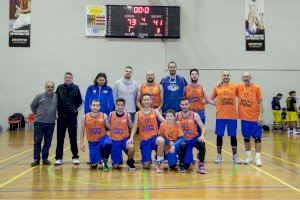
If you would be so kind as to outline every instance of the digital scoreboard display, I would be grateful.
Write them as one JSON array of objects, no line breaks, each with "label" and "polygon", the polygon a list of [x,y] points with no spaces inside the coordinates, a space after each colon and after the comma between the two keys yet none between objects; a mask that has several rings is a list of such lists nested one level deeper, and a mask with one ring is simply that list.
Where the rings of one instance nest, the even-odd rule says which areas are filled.
[{"label": "digital scoreboard display", "polygon": [[145,38],[180,38],[180,7],[176,6],[145,6],[123,5],[106,5],[106,15],[107,19],[106,28],[106,37],[112,37]]}]

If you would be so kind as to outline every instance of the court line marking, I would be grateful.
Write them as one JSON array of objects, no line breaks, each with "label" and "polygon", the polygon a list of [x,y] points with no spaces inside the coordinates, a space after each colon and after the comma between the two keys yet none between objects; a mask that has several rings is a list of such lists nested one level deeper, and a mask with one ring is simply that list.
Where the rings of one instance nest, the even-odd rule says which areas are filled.
[{"label": "court line marking", "polygon": [[32,148],[27,150],[26,150],[18,154],[12,156],[4,159],[2,160],[0,160],[0,163],[4,162],[18,156],[28,152],[34,149]]},{"label": "court line marking", "polygon": [[[22,172],[14,177],[1,184],[0,183],[0,188],[4,187],[5,186],[19,178],[24,175],[36,168],[41,166],[34,166],[36,167],[32,167],[27,170],[23,172]],[[56,156],[54,155],[49,158],[50,160]],[[70,148],[70,146],[66,148],[65,147],[64,151]]]},{"label": "court line marking", "polygon": [[0,171],[12,166],[14,166],[14,165],[19,163],[27,159],[33,155],[29,155],[16,161],[2,167],[0,167]]},{"label": "court line marking", "polygon": [[[282,161],[287,163],[291,164],[300,168],[300,165],[297,164],[286,160],[280,158],[270,154],[266,153],[262,151],[261,152],[262,154],[267,155],[274,158]],[[243,147],[245,146],[239,143],[238,144],[239,146],[243,146]]]},{"label": "court line marking", "polygon": [[[90,189],[55,189],[51,190],[41,189],[12,189],[0,190],[0,193],[11,192],[9,193],[20,192],[67,192],[65,191],[71,192],[90,191],[90,192],[107,191],[117,191],[115,190],[124,191],[128,191],[126,190],[132,191],[136,191],[143,190],[143,188],[97,188],[94,188]],[[148,190],[154,190],[152,191],[161,190],[188,190],[194,190],[205,189],[203,190],[210,189],[214,189],[212,190],[219,189],[271,189],[286,189],[286,187],[284,186],[277,187],[269,186],[271,187],[265,186],[267,187],[253,186],[249,187],[249,186],[242,187],[238,186],[235,187],[231,186],[199,186],[195,187],[188,187],[180,188],[182,187],[176,188],[177,187],[167,188],[148,188]]]},{"label": "court line marking", "polygon": [[147,200],[149,199],[149,194],[148,179],[148,174],[147,170],[143,170],[143,187],[144,195],[144,199]]},{"label": "court line marking", "polygon": [[[272,174],[269,173],[251,164],[249,164],[250,166],[263,173],[283,184],[287,186],[293,190],[294,190],[299,193],[300,193],[300,189],[297,188],[289,184],[277,177],[272,175]],[[222,149],[222,151],[223,151],[229,155],[233,156],[232,155],[232,154],[226,150]],[[216,147],[217,146],[207,140],[206,141],[207,143],[211,145]]]}]

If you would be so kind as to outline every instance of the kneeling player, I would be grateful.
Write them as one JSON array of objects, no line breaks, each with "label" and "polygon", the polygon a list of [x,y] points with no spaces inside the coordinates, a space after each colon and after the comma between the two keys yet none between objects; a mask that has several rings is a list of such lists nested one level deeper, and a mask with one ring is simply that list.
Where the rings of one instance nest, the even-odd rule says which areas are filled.
[{"label": "kneeling player", "polygon": [[122,149],[128,156],[127,164],[128,166],[130,171],[134,171],[135,167],[133,158],[134,152],[134,145],[128,141],[129,137],[129,128],[132,128],[132,123],[131,119],[130,114],[124,111],[125,104],[125,100],[121,98],[116,100],[116,111],[110,113],[109,122],[110,120],[110,137],[112,140],[112,150],[111,154],[112,164],[114,169],[119,168],[119,165],[123,163],[122,154]]},{"label": "kneeling player", "polygon": [[91,112],[85,114],[82,120],[81,124],[82,130],[80,138],[80,147],[83,152],[85,152],[84,137],[86,131],[89,148],[89,157],[92,169],[97,169],[98,163],[102,160],[102,168],[105,172],[109,170],[107,163],[107,161],[111,152],[111,146],[112,142],[110,138],[107,136],[106,132],[107,132],[106,128],[109,128],[109,124],[107,115],[101,112],[100,111],[100,104],[99,100],[93,100],[91,103]]},{"label": "kneeling player", "polygon": [[[184,140],[185,148],[180,149],[180,157],[183,157],[178,160],[183,160],[183,163],[179,163],[186,169],[188,169],[191,163],[194,163],[193,154],[193,148],[196,148],[198,151],[199,166],[198,167],[198,173],[202,174],[206,174],[207,172],[205,171],[204,162],[206,150],[205,143],[205,127],[202,122],[200,118],[199,114],[196,113],[189,110],[190,104],[189,105],[189,100],[185,97],[183,97],[180,101],[180,106],[182,111],[177,114],[177,118],[178,120],[181,124],[183,130],[185,141]],[[201,134],[200,137],[197,131],[197,126],[199,126],[201,130]]]},{"label": "kneeling player", "polygon": [[151,103],[151,98],[150,94],[143,94],[142,99],[143,108],[135,114],[135,118],[132,130],[131,131],[130,143],[133,144],[135,135],[138,127],[139,129],[139,134],[141,138],[140,147],[141,152],[142,156],[142,162],[144,169],[149,169],[152,160],[151,155],[152,150],[156,150],[157,152],[156,168],[156,172],[161,173],[163,168],[161,167],[162,163],[164,148],[164,138],[158,135],[158,130],[157,119],[161,122],[165,121],[160,112],[157,110],[150,107]]},{"label": "kneeling player", "polygon": [[[166,121],[162,123],[159,129],[159,133],[165,140],[165,157],[168,161],[168,166],[169,164],[170,169],[175,169],[177,162],[177,156],[179,156],[180,150],[182,145],[184,141],[183,133],[182,129],[180,125],[175,123],[175,111],[173,110],[167,110],[166,113]],[[179,172],[186,172],[185,168],[181,165],[178,169]],[[183,164],[183,160],[179,162]]]}]

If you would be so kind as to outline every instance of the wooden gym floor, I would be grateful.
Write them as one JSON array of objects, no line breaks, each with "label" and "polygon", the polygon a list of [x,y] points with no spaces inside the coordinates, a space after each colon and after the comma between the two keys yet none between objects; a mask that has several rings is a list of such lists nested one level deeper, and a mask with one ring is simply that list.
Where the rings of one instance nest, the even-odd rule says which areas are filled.
[{"label": "wooden gym floor", "polygon": [[[107,172],[90,170],[86,163],[88,159],[88,153],[80,152],[80,165],[76,167],[71,164],[71,154],[67,135],[65,144],[64,159],[64,165],[60,167],[48,166],[29,167],[32,160],[33,149],[32,132],[4,132],[0,133],[0,199],[56,199],[60,198],[103,199],[227,199],[300,199],[300,136],[289,136],[285,133],[265,133],[263,139],[262,158],[263,166],[259,168],[254,165],[235,165],[231,163],[231,151],[228,138],[224,138],[223,156],[224,162],[221,166],[212,163],[216,156],[215,136],[211,131],[207,135],[207,152],[206,161],[207,175],[198,175],[195,166],[185,174],[179,174],[176,170],[161,174],[154,173],[154,168],[150,171],[143,171],[140,164],[137,164],[137,172],[129,173],[125,164],[122,170],[111,170]],[[245,158],[243,139],[239,136],[238,152],[241,159]],[[56,144],[56,138],[54,135],[52,146],[50,150],[50,159],[53,164]],[[140,160],[140,152],[137,144],[135,159]]]}]

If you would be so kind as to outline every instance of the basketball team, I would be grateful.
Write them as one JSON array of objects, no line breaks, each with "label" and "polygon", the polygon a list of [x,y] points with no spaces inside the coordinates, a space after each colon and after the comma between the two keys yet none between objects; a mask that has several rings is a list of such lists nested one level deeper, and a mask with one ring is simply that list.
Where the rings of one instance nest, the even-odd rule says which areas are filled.
[{"label": "basketball team", "polygon": [[[263,113],[262,94],[260,87],[252,81],[250,72],[244,72],[241,77],[242,83],[231,83],[230,71],[222,71],[221,79],[215,86],[210,96],[199,82],[199,71],[195,69],[190,69],[190,80],[188,84],[185,78],[177,74],[177,64],[172,61],[168,63],[169,75],[163,78],[160,83],[156,82],[154,72],[149,70],[146,74],[146,81],[139,86],[132,78],[133,70],[132,66],[126,66],[124,70],[124,77],[116,82],[112,88],[107,85],[107,78],[105,73],[99,73],[96,77],[93,84],[87,88],[84,102],[82,99],[79,87],[73,83],[73,74],[67,71],[64,76],[64,82],[55,89],[54,82],[48,81],[45,85],[45,92],[36,95],[30,106],[32,111],[36,116],[36,121],[34,125],[34,160],[31,164],[32,168],[39,165],[41,160],[43,165],[51,165],[48,157],[55,125],[57,119],[57,141],[55,161],[54,165],[59,166],[63,164],[64,141],[67,128],[69,134],[73,165],[79,165],[77,138],[77,117],[79,109],[84,105],[84,115],[81,120],[79,146],[82,151],[86,152],[85,137],[88,143],[89,157],[89,164],[92,169],[102,168],[103,171],[109,171],[108,160],[110,155],[113,170],[121,167],[123,163],[123,151],[127,156],[127,163],[129,171],[136,170],[134,156],[137,143],[139,143],[143,169],[151,169],[151,164],[154,163],[156,173],[162,173],[165,164],[172,170],[177,170],[183,174],[191,165],[196,163],[193,153],[193,148],[197,150],[198,167],[197,172],[201,174],[206,174],[205,163],[206,145],[205,130],[205,106],[209,104],[216,107],[216,120],[215,131],[216,137],[217,157],[214,162],[219,165],[223,162],[222,154],[223,138],[225,131],[230,138],[232,150],[232,162],[238,164],[252,164],[250,139],[254,138],[255,148],[255,165],[262,166],[261,156],[262,118]],[[237,155],[237,119],[241,119],[241,127],[245,145],[246,158],[243,162]],[[152,151],[155,151],[155,159],[152,158]],[[140,140],[135,140],[135,137],[140,137]]]}]

